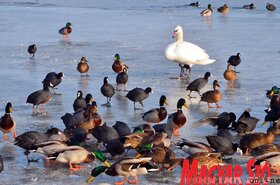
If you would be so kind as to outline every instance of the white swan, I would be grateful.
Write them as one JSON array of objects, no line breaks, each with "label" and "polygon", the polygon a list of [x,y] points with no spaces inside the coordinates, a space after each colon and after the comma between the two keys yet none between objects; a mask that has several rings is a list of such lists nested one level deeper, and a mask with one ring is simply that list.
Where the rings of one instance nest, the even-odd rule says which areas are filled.
[{"label": "white swan", "polygon": [[189,70],[191,73],[191,67],[196,64],[199,65],[207,65],[212,63],[216,61],[212,59],[209,59],[209,56],[203,49],[196,45],[189,42],[185,42],[183,39],[183,30],[181,26],[176,26],[172,38],[176,37],[176,42],[172,43],[173,44],[168,45],[165,51],[165,56],[167,59],[172,61],[178,63],[181,68],[181,72],[180,76],[183,76],[183,71],[186,66],[184,65],[189,65]]}]

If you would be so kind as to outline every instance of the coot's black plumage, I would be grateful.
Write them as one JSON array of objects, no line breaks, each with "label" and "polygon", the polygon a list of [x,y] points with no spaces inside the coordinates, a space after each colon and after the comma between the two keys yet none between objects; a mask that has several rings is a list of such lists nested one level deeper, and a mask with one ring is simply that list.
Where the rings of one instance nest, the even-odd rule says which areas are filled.
[{"label": "coot's black plumage", "polygon": [[240,53],[237,53],[237,55],[233,55],[228,59],[227,63],[228,63],[233,66],[234,66],[235,69],[237,65],[238,66],[241,62]]},{"label": "coot's black plumage", "polygon": [[4,166],[2,156],[0,154],[0,173],[4,170]]},{"label": "coot's black plumage", "polygon": [[135,107],[135,102],[139,102],[142,106],[143,108],[143,103],[142,101],[149,97],[149,93],[153,92],[151,91],[153,90],[149,87],[148,86],[145,90],[141,88],[137,88],[137,87],[133,89],[134,90],[129,91],[127,95],[126,96],[128,99],[134,102],[134,110],[135,110],[139,109]]},{"label": "coot's black plumage", "polygon": [[118,86],[121,85],[123,85],[124,86],[124,90],[125,90],[125,84],[127,83],[128,79],[127,68],[123,68],[123,70],[120,74],[119,72],[116,77],[117,89],[118,91]]},{"label": "coot's black plumage", "polygon": [[205,87],[205,86],[208,82],[208,78],[212,75],[211,74],[210,72],[206,72],[204,76],[204,78],[200,78],[196,79],[189,84],[186,89],[187,90],[191,91],[190,92],[188,96],[191,97],[190,94],[191,96],[192,91],[194,91],[198,92],[198,93],[201,97],[201,92],[200,94],[201,89]]},{"label": "coot's black plumage", "polygon": [[108,127],[106,123],[105,122],[102,126],[94,127],[96,128],[92,129],[92,134],[98,141],[98,143],[106,142],[111,140],[119,138],[119,136],[115,129],[109,126]]},{"label": "coot's black plumage", "polygon": [[120,121],[116,121],[115,125],[112,126],[117,132],[120,137],[123,137],[128,135],[131,134],[131,131],[129,127],[126,123]]},{"label": "coot's black plumage", "polygon": [[237,133],[241,134],[245,134],[250,132],[254,130],[259,120],[259,119],[250,115],[250,109],[246,109],[236,122],[233,122],[232,125],[232,129],[236,131]]},{"label": "coot's black plumage", "polygon": [[268,11],[275,11],[276,10],[276,6],[273,4],[267,3],[266,8]]},{"label": "coot's black plumage", "polygon": [[75,112],[79,109],[81,108],[85,108],[86,104],[86,102],[84,98],[83,99],[83,94],[81,90],[80,89],[77,93],[77,97],[74,101],[73,104],[73,108]]},{"label": "coot's black plumage", "polygon": [[220,114],[220,115],[212,117],[207,117],[197,121],[190,127],[194,128],[200,126],[204,124],[208,124],[208,123],[212,125],[213,126],[217,126],[217,129],[228,129],[228,128],[232,122],[234,122],[236,119],[236,115],[232,112],[224,112]]},{"label": "coot's black plumage", "polygon": [[104,97],[105,96],[107,99],[107,103],[102,105],[108,106],[112,106],[110,104],[111,98],[115,93],[115,89],[112,84],[109,84],[108,79],[108,77],[105,77],[103,81],[103,85],[102,85],[100,90]]},{"label": "coot's black plumage", "polygon": [[57,72],[51,72],[47,74],[45,78],[42,82],[43,83],[45,83],[47,81],[51,82],[51,83],[53,86],[54,87],[58,86],[62,81],[62,79],[64,76],[63,72],[55,73]]},{"label": "coot's black plumage", "polygon": [[33,105],[33,114],[34,112],[34,108],[35,108],[37,112],[35,113],[39,113],[38,106],[38,105],[48,103],[51,99],[53,95],[53,93],[51,89],[49,89],[53,86],[50,82],[46,81],[43,85],[43,90],[39,90],[32,93],[28,96],[26,103],[34,104]]},{"label": "coot's black plumage", "polygon": [[30,58],[34,58],[35,56],[35,54],[37,50],[37,48],[35,44],[33,44],[29,46],[27,52],[28,50],[29,55],[30,53]]},{"label": "coot's black plumage", "polygon": [[233,155],[236,151],[238,147],[238,144],[232,144],[232,142],[225,137],[217,136],[206,136],[206,138],[211,147],[216,150],[216,151],[226,155]]}]

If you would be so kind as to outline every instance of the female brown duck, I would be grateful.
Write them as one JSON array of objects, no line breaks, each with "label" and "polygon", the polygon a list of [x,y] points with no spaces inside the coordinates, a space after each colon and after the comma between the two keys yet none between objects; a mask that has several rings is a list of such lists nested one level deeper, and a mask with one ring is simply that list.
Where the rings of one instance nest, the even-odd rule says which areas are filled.
[{"label": "female brown duck", "polygon": [[84,72],[85,73],[87,74],[84,76],[88,76],[87,72],[89,71],[89,66],[85,57],[82,57],[80,62],[78,63],[77,68],[78,72],[82,73],[81,74],[82,77]]},{"label": "female brown duck", "polygon": [[232,71],[232,66],[229,64],[228,63],[227,70],[225,70],[223,76],[224,74],[224,78],[228,81],[228,85],[231,85],[233,88],[234,81],[236,78],[236,73],[233,69]]},{"label": "female brown duck", "polygon": [[8,102],[5,109],[5,115],[0,118],[0,130],[2,130],[4,134],[4,139],[5,141],[9,139],[6,135],[7,133],[14,132],[14,138],[16,138],[16,132],[15,127],[16,129],[16,123],[13,119],[10,114],[12,113],[12,104],[9,102]]},{"label": "female brown duck", "polygon": [[240,147],[245,154],[248,155],[248,153],[249,149],[250,149],[266,144],[271,144],[274,140],[275,134],[280,134],[280,132],[279,130],[272,127],[271,127],[267,129],[267,133],[256,133],[248,134],[242,137],[240,141]]},{"label": "female brown duck", "polygon": [[222,107],[218,105],[218,100],[219,102],[222,98],[222,96],[221,92],[220,92],[218,87],[220,87],[218,81],[216,80],[214,80],[213,85],[213,89],[215,90],[209,91],[208,91],[202,94],[201,99],[201,101],[207,102],[209,108],[215,108],[211,106],[210,107],[210,103],[215,103],[217,108],[221,108]]}]

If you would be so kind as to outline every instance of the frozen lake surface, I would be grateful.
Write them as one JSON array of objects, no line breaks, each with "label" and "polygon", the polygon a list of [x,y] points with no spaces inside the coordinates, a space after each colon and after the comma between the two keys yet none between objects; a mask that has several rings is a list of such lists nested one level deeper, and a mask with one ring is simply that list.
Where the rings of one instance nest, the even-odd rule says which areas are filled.
[{"label": "frozen lake surface", "polygon": [[[189,126],[197,120],[209,115],[216,115],[224,111],[233,111],[239,116],[246,108],[251,107],[251,115],[261,118],[256,130],[265,132],[266,128],[260,127],[269,101],[265,96],[265,91],[275,85],[279,86],[280,72],[279,74],[280,40],[279,34],[280,20],[279,9],[274,12],[268,12],[265,8],[266,2],[261,0],[247,1],[211,1],[214,12],[211,18],[205,19],[198,14],[207,6],[209,1],[200,1],[200,8],[186,7],[191,1],[149,0],[136,1],[132,0],[124,0],[90,1],[86,0],[39,1],[6,1],[0,0],[0,72],[1,86],[0,107],[2,116],[7,101],[11,101],[13,105],[13,116],[17,123],[17,134],[32,130],[43,131],[53,125],[64,130],[64,126],[60,117],[67,112],[72,112],[72,105],[78,90],[82,90],[84,94],[92,93],[98,105],[105,103],[107,99],[99,92],[105,76],[109,76],[109,81],[115,85],[115,73],[111,70],[114,54],[118,52],[129,67],[129,81],[127,85],[127,90],[138,86],[144,88],[150,86],[154,92],[144,103],[144,111],[134,111],[132,102],[125,98],[125,92],[117,92],[112,99],[112,108],[99,107],[99,112],[109,125],[113,125],[117,121],[127,122],[131,127],[143,123],[141,116],[143,112],[158,106],[159,97],[164,93],[170,104],[167,109],[170,113],[176,110],[176,102],[182,97],[187,99],[189,106],[184,112],[187,118],[187,123],[180,131],[182,137],[200,141],[206,141],[205,135],[215,134],[215,129],[210,126],[205,126],[190,130]],[[208,109],[207,104],[203,102],[199,103],[199,98],[189,100],[185,88],[188,83],[169,79],[170,76],[175,76],[179,74],[178,64],[165,60],[164,53],[166,46],[174,41],[171,37],[175,25],[181,25],[184,30],[184,40],[194,43],[206,50],[210,57],[218,61],[208,66],[194,66],[192,72],[192,79],[203,76],[206,71],[210,71],[213,75],[203,92],[212,89],[212,80],[217,79],[220,83],[223,98],[220,103],[222,109]],[[83,184],[89,175],[92,168],[100,163],[95,162],[88,164],[88,168],[82,170],[74,174],[70,174],[67,165],[61,165],[50,167],[44,167],[43,156],[32,153],[31,157],[40,157],[40,162],[27,165],[22,149],[13,145],[13,138],[9,141],[0,143],[0,153],[4,159],[5,169],[0,175],[0,185],[27,184]],[[57,87],[62,96],[55,96],[50,103],[46,105],[47,115],[32,116],[32,106],[25,103],[28,95],[32,92],[42,88],[42,81],[47,73],[52,71],[65,73],[65,80]],[[155,173],[140,177],[140,184],[178,184],[180,180],[180,167],[170,173],[166,172]],[[229,56],[241,52],[242,63],[237,67],[238,73],[234,88],[228,87],[223,75]],[[87,58],[90,66],[89,77],[82,79],[76,69],[77,64],[83,55]],[[64,26],[69,21],[74,25],[68,44],[58,33],[58,29]],[[112,178],[105,175],[101,175],[94,180],[94,184],[103,183],[112,183],[121,178]],[[34,42],[38,48],[34,61],[30,60],[27,51],[27,47]],[[221,15],[215,10],[226,2],[231,9],[227,15]],[[251,10],[243,10],[242,5],[254,2],[257,9]],[[233,162],[244,166],[248,158],[235,157]],[[276,6],[280,8],[280,0],[271,0]],[[178,157],[187,155],[179,151],[175,150]],[[1,132],[1,141],[4,136]],[[275,142],[279,143],[278,136]]]}]

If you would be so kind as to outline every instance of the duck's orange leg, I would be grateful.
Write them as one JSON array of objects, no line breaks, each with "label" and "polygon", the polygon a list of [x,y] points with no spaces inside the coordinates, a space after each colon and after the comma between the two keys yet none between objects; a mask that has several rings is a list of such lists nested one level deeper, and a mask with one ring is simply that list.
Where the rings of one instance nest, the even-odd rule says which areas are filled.
[{"label": "duck's orange leg", "polygon": [[216,103],[216,107],[218,108],[222,108],[223,107],[217,104],[219,103]]},{"label": "duck's orange leg", "polygon": [[114,182],[114,185],[124,185],[128,179],[127,177],[122,180],[123,181],[118,182]]},{"label": "duck's orange leg", "polygon": [[180,136],[179,131],[179,129],[174,128],[173,131],[174,136]]},{"label": "duck's orange leg", "polygon": [[16,130],[14,130],[13,135],[15,139],[17,137]]},{"label": "duck's orange leg", "polygon": [[138,178],[139,177],[135,176],[133,181],[128,181],[129,184],[138,184]]},{"label": "duck's orange leg", "polygon": [[4,133],[4,141],[6,141],[10,139],[8,138],[6,133]]},{"label": "duck's orange leg", "polygon": [[70,161],[69,163],[69,169],[75,171],[80,169],[81,168],[86,168],[84,166],[74,165],[74,167]]},{"label": "duck's orange leg", "polygon": [[211,106],[210,107],[210,103],[206,103],[208,104],[208,108],[215,108]]}]

